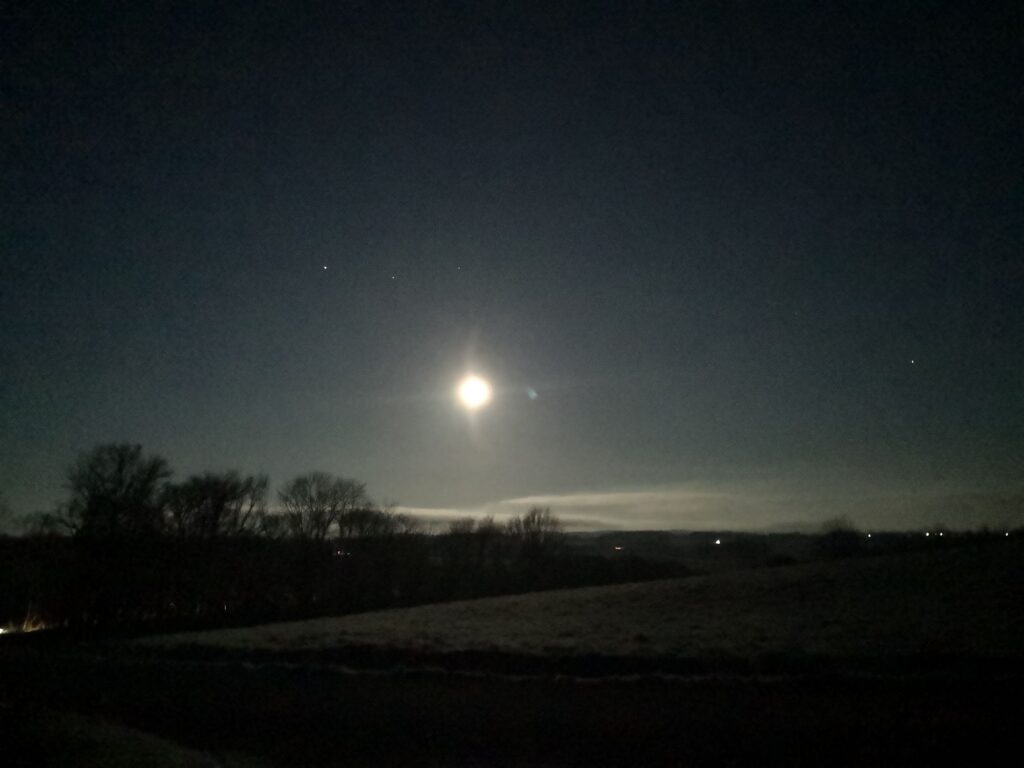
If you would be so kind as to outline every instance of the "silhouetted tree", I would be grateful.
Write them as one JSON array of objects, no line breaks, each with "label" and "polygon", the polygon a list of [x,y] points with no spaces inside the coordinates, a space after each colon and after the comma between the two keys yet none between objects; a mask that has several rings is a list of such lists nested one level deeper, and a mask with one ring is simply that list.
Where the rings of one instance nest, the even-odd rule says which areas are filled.
[{"label": "silhouetted tree", "polygon": [[364,484],[320,472],[313,472],[293,479],[278,493],[283,509],[284,524],[290,534],[297,538],[325,541],[345,516],[369,506]]},{"label": "silhouetted tree", "polygon": [[513,517],[506,526],[506,531],[519,551],[523,560],[530,564],[534,564],[538,561],[558,553],[563,547],[565,538],[563,526],[556,516],[551,513],[550,508],[533,507],[525,515]]},{"label": "silhouetted tree", "polygon": [[171,533],[184,538],[212,538],[257,532],[265,509],[268,480],[266,476],[240,476],[236,471],[219,475],[211,473],[191,477],[182,483],[166,486],[165,495],[168,527]]},{"label": "silhouetted tree", "polygon": [[503,530],[494,520],[493,516],[487,516],[477,521],[474,533],[476,541],[479,561],[484,564],[495,561],[499,558],[503,535]]},{"label": "silhouetted tree", "polygon": [[472,578],[476,575],[469,572],[474,569],[473,554],[474,547],[473,539],[476,523],[473,517],[464,517],[450,522],[445,533],[439,537],[440,551],[443,563],[448,572],[447,578],[453,582],[463,578]]},{"label": "silhouetted tree", "polygon": [[510,538],[502,527],[495,523],[493,517],[487,517],[477,520],[468,517],[451,522],[446,533],[439,538],[439,550],[443,567],[442,576],[447,589],[458,596],[469,596],[488,593],[498,587],[506,570],[505,558]]},{"label": "silhouetted tree", "polygon": [[[447,548],[450,560],[459,567],[469,567],[477,571],[492,567],[499,562],[502,540],[505,536],[505,531],[495,523],[493,515],[478,520],[468,517],[453,521],[449,524],[446,536],[448,541]],[[516,525],[521,526],[521,519]]]},{"label": "silhouetted tree", "polygon": [[347,510],[341,513],[338,519],[338,536],[343,539],[354,539],[384,537],[393,535],[395,531],[393,516],[386,512],[372,507],[364,507]]},{"label": "silhouetted tree", "polygon": [[824,555],[830,557],[848,557],[862,552],[864,548],[864,536],[846,516],[838,516],[825,521],[822,525],[821,534],[818,540],[818,547]]},{"label": "silhouetted tree", "polygon": [[408,514],[395,512],[387,508],[385,512],[390,515],[393,522],[394,532],[399,535],[412,536],[422,534],[424,530],[423,524],[420,520],[413,516]]},{"label": "silhouetted tree", "polygon": [[257,534],[265,538],[275,540],[284,538],[288,534],[287,522],[283,514],[263,510],[257,514],[256,530]]},{"label": "silhouetted tree", "polygon": [[65,486],[71,497],[56,512],[49,524],[81,537],[110,538],[128,537],[161,532],[163,522],[162,485],[172,475],[166,460],[156,455],[144,455],[141,446],[136,444],[105,444],[81,454],[74,466],[69,469]]},{"label": "silhouetted tree", "polygon": [[474,532],[476,523],[475,519],[470,516],[451,521],[448,525],[446,534],[449,536],[468,536]]}]

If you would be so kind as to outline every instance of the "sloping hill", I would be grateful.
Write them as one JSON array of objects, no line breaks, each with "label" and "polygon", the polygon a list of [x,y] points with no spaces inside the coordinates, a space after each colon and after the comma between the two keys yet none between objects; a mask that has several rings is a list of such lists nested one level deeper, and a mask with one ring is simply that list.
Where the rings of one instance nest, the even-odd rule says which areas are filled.
[{"label": "sloping hill", "polygon": [[[1020,684],[1024,677],[1022,546],[1010,541],[989,545],[626,585],[477,600],[303,622],[64,647],[19,645],[0,655],[0,710],[9,701],[15,716],[55,705],[149,734],[224,763],[225,754],[275,765],[622,765],[775,765],[996,764],[1017,747],[1022,719]],[[25,743],[40,741],[29,727]]]},{"label": "sloping hill", "polygon": [[534,657],[616,657],[726,661],[777,657],[865,659],[920,657],[991,659],[1021,658],[1024,651],[1024,551],[1019,542],[1009,541],[991,545],[800,565],[661,581],[500,597],[249,628],[172,635],[138,641],[148,649],[258,653],[332,653],[354,648],[432,655],[477,653]]}]

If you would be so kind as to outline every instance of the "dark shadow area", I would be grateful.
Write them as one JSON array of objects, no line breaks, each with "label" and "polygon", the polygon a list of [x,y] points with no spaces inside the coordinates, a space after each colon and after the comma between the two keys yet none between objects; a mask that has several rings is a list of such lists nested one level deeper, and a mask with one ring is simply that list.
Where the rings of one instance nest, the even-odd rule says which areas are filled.
[{"label": "dark shadow area", "polygon": [[1,694],[19,710],[45,704],[99,716],[149,732],[194,749],[259,757],[274,765],[842,765],[990,763],[1015,740],[1022,710],[1016,692],[1020,678],[940,680],[863,677],[710,677],[685,679],[581,680],[546,676],[518,678],[444,673],[347,674],[324,667],[70,658],[22,658],[14,665],[5,664]]}]

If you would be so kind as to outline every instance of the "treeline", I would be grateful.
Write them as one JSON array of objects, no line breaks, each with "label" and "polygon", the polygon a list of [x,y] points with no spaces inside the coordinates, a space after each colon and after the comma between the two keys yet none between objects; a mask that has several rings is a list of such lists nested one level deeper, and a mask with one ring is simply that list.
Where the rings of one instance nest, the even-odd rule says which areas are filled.
[{"label": "treeline", "polygon": [[270,509],[268,477],[234,472],[200,474],[174,483],[168,461],[129,444],[108,444],[83,453],[67,473],[67,497],[55,510],[34,517],[28,536],[0,538],[0,626],[31,629],[42,626],[97,629],[127,627],[163,629],[220,626],[300,618],[495,594],[678,575],[685,570],[679,565],[655,564],[635,558],[618,561],[573,552],[567,547],[562,525],[548,509],[536,508],[501,525],[491,518],[458,520],[441,533],[425,530],[418,520],[372,503],[362,483],[316,471],[289,480],[276,495],[276,508]]}]

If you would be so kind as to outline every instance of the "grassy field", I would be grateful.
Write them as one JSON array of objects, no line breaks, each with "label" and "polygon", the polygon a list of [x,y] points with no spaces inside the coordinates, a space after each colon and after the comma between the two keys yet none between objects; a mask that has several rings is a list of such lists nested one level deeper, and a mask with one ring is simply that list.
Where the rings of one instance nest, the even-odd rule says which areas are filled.
[{"label": "grassy field", "polygon": [[268,654],[344,652],[346,648],[432,656],[479,654],[542,658],[594,657],[701,661],[725,664],[762,659],[884,659],[929,658],[1013,659],[1024,653],[1024,549],[1018,541],[994,545],[813,563],[651,582],[500,597],[258,627],[156,637],[140,641],[147,648],[191,652],[200,650]]},{"label": "grassy field", "polygon": [[[761,766],[993,764],[1018,749],[1024,648],[1022,545],[1014,541],[634,584],[478,600],[287,624],[86,644],[0,643],[0,753],[13,765],[90,765],[89,756],[109,755],[109,764],[302,766]],[[27,744],[31,756],[20,764],[10,757]]]}]

